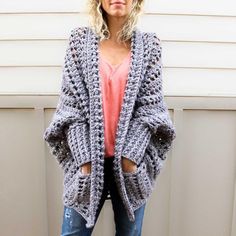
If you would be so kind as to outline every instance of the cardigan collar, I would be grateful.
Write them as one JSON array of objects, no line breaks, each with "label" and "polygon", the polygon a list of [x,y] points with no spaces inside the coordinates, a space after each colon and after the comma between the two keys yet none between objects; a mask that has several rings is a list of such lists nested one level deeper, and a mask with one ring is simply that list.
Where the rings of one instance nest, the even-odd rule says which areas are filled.
[{"label": "cardigan collar", "polygon": [[[103,181],[101,178],[101,171],[103,171],[104,158],[105,154],[104,131],[101,85],[99,73],[99,49],[98,51],[99,36],[89,27],[87,27],[87,36],[86,53],[87,71],[85,80],[87,84],[89,94],[90,116],[90,128],[93,132],[90,132],[92,169],[93,167],[100,171],[92,171],[91,191],[95,194],[90,194],[91,202],[96,202],[95,206],[97,206],[102,193],[96,190],[97,188],[102,189],[103,187]],[[121,154],[125,139],[132,113],[142,75],[143,59],[143,41],[141,32],[137,27],[133,31],[131,39],[131,57],[127,83],[126,86],[116,132],[114,160],[114,172],[120,193],[125,197],[126,201],[129,201],[125,189],[121,183],[124,179],[123,178],[121,164]],[[134,220],[134,216],[130,209],[127,209],[130,215]],[[93,216],[96,209],[90,209]],[[127,206],[130,204],[124,204]]]}]

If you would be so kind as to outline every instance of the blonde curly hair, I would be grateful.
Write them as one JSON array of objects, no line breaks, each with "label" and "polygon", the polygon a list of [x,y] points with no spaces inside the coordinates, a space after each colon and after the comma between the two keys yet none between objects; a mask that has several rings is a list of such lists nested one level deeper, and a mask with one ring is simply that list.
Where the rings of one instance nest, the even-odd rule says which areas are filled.
[{"label": "blonde curly hair", "polygon": [[[110,34],[107,23],[106,13],[102,7],[101,0],[88,0],[87,9],[87,11],[89,15],[89,23],[91,27],[100,37],[100,41],[104,39],[109,39],[110,35]],[[143,10],[144,0],[133,0],[132,7],[130,14],[128,15],[127,16],[124,24],[120,31],[118,32],[117,37],[118,42],[125,42],[125,41],[130,39],[132,35],[132,32],[135,28],[137,24],[138,18],[143,12]]]}]

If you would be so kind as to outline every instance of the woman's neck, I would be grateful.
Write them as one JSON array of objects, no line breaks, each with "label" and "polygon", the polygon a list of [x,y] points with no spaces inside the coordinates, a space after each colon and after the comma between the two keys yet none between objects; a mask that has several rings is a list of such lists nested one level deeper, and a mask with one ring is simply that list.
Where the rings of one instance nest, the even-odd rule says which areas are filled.
[{"label": "woman's neck", "polygon": [[107,19],[108,23],[107,23],[110,33],[110,38],[108,38],[112,41],[117,42],[117,32],[120,31],[124,23],[125,19],[122,17],[107,16],[109,17]]}]

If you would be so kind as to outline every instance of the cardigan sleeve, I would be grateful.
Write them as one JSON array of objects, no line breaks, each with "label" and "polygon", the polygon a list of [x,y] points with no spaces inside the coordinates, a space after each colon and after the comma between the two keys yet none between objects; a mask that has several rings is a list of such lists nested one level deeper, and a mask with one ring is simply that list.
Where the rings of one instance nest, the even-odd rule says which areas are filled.
[{"label": "cardigan sleeve", "polygon": [[79,49],[77,40],[80,35],[81,29],[72,29],[70,33],[69,40],[64,58],[63,70],[62,71],[62,78],[59,99],[57,106],[50,123],[44,132],[43,137],[50,149],[51,154],[53,154],[61,167],[63,167],[67,159],[72,157],[78,165],[80,165],[91,160],[90,159],[89,126],[82,108],[83,104],[79,99],[82,94],[76,94],[78,87],[77,88],[74,81],[79,79],[78,69],[79,63],[79,55],[77,55]]},{"label": "cardigan sleeve", "polygon": [[136,99],[132,117],[130,121],[128,130],[124,144],[125,145],[122,151],[122,156],[134,161],[137,165],[140,162],[149,143],[152,136],[154,138],[158,155],[161,159],[165,160],[167,151],[170,149],[172,142],[176,136],[176,132],[169,114],[167,106],[164,100],[162,81],[162,56],[161,58],[162,49],[161,40],[157,37],[156,33],[151,33],[150,46],[151,50],[146,71],[143,78],[139,92]]}]

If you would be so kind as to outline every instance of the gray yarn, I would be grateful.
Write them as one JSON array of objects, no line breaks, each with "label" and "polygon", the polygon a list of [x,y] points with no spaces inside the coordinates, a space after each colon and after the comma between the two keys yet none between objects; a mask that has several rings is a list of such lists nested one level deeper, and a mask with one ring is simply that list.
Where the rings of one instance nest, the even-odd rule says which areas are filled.
[{"label": "gray yarn", "polygon": [[[59,101],[51,121],[44,134],[44,139],[59,165],[63,171],[63,193],[62,200],[64,205],[73,208],[83,216],[87,222],[86,227],[92,227],[95,223],[95,216],[102,193],[104,182],[103,177],[104,159],[105,155],[102,98],[98,66],[99,59],[98,50],[98,43],[99,37],[89,26],[72,28],[64,59],[63,74]],[[173,141],[176,136],[176,132],[170,117],[164,98],[162,87],[162,62],[161,54],[162,50],[161,41],[154,32],[141,32],[137,27],[133,32],[131,40],[131,64],[116,133],[116,139],[113,169],[118,190],[131,221],[135,220],[134,211],[145,203],[153,191],[155,181],[165,161],[168,151],[171,147]],[[135,162],[138,166],[135,172],[129,173],[123,171],[121,165],[121,155]],[[91,174],[81,174],[79,166],[90,161],[92,165]]]}]

